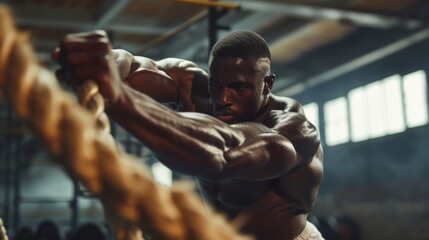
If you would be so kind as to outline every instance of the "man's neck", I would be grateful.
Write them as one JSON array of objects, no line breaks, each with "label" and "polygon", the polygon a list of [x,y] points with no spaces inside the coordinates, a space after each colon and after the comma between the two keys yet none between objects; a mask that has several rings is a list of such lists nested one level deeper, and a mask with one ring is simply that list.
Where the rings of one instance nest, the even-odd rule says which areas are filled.
[{"label": "man's neck", "polygon": [[253,121],[259,123],[263,123],[266,118],[273,108],[274,103],[274,99],[271,93],[269,95],[264,103],[256,115]]}]

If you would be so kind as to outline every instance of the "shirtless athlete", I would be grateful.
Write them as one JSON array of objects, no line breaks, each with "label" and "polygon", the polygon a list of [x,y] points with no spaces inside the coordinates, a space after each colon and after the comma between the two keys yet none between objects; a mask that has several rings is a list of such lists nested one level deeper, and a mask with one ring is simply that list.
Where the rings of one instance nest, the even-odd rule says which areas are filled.
[{"label": "shirtless athlete", "polygon": [[[57,53],[63,57],[62,67],[70,72],[76,84],[88,79],[94,79],[99,84],[102,94],[108,102],[107,114],[151,148],[161,162],[174,171],[195,176],[203,196],[216,209],[233,218],[241,214],[248,218],[241,232],[253,234],[257,239],[275,240],[294,239],[323,239],[317,229],[307,221],[307,216],[315,202],[323,174],[323,155],[317,130],[306,118],[301,105],[291,98],[275,96],[271,91],[275,77],[270,71],[270,53],[266,42],[256,33],[249,31],[232,32],[220,40],[212,49],[209,59],[209,74],[190,61],[172,58],[156,61],[143,57],[137,57],[124,50],[113,50],[105,33],[100,31],[90,33],[72,34],[65,36]],[[164,106],[162,102],[175,102],[180,111],[176,112]]]}]

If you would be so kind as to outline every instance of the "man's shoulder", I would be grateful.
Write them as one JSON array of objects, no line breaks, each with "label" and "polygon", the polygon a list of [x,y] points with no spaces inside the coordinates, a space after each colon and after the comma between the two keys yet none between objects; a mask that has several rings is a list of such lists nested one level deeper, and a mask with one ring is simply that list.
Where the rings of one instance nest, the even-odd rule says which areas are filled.
[{"label": "man's shoulder", "polygon": [[193,62],[185,59],[177,58],[165,58],[163,59],[155,61],[158,68],[159,69],[168,72],[188,72],[201,73],[205,75],[207,74],[200,66]]},{"label": "man's shoulder", "polygon": [[[308,146],[314,146],[314,148],[319,145],[319,138],[318,133],[314,125],[309,122],[304,113],[302,105],[294,99],[286,97],[276,97],[275,101],[278,106],[273,108],[268,116],[265,121],[265,125],[281,135],[285,136],[295,144],[299,143]],[[312,148],[311,153],[314,154],[313,147]]]},{"label": "man's shoulder", "polygon": [[292,120],[299,120],[301,121],[306,120],[303,110],[302,105],[296,100],[292,98],[288,97],[284,97],[272,95],[272,105],[271,109],[269,113],[265,119],[264,124],[271,128],[278,128],[282,126],[289,126]]},{"label": "man's shoulder", "polygon": [[273,95],[273,99],[275,103],[273,109],[274,110],[282,110],[285,112],[294,112],[303,113],[302,109],[302,105],[296,100],[292,98],[288,97],[279,96]]}]

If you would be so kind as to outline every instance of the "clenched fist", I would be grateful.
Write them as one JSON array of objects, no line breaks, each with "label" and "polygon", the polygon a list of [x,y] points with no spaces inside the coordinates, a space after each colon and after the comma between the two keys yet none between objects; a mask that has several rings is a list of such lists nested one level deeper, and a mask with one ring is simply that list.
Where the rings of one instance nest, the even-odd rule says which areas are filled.
[{"label": "clenched fist", "polygon": [[121,94],[122,89],[120,75],[119,77],[118,67],[115,61],[111,44],[105,31],[99,30],[96,31],[72,34],[66,35],[60,42],[60,46],[53,51],[53,58],[62,66],[57,72],[57,77],[75,89],[86,80],[94,80],[99,86],[100,92],[107,101],[111,104],[115,102]]}]

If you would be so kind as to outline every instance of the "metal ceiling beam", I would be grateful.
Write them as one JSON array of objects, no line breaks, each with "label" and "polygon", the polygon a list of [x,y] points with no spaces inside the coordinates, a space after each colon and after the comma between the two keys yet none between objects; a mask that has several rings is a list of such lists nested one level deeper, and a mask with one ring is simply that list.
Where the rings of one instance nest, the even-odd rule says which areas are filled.
[{"label": "metal ceiling beam", "polygon": [[345,21],[353,23],[357,25],[383,29],[387,28],[396,27],[415,28],[420,27],[423,23],[423,19],[408,17],[401,17],[379,13],[374,13],[352,10],[347,10],[334,8],[322,7],[284,3],[277,3],[265,1],[245,0],[241,0],[239,1],[241,9],[258,12],[281,13],[285,15],[295,16],[313,19],[326,19],[340,21]]},{"label": "metal ceiling beam", "polygon": [[99,28],[103,27],[113,19],[119,14],[120,14],[123,9],[127,6],[130,1],[130,0],[114,0],[110,1],[109,2],[107,6],[103,8],[102,13],[97,19],[95,23],[95,27]]},{"label": "metal ceiling beam", "polygon": [[137,24],[133,25],[128,23],[126,24],[115,23],[111,20],[116,17],[126,6],[130,0],[112,0],[103,7],[103,14],[99,16],[95,21],[88,11],[72,9],[50,7],[46,6],[38,8],[31,5],[15,6],[12,7],[16,17],[16,21],[18,25],[22,25],[28,27],[36,27],[65,28],[76,29],[76,31],[84,30],[83,31],[102,28],[109,31],[114,31],[118,33],[140,34],[155,35],[163,34],[170,29],[149,26],[145,26]]},{"label": "metal ceiling beam", "polygon": [[[269,18],[267,17],[265,13],[256,12],[240,19],[239,21],[234,22],[230,22],[227,15],[223,17],[220,21],[221,24],[230,24],[231,30],[246,29],[250,29],[254,30],[258,27],[273,21],[282,16],[281,14],[275,13],[271,14]],[[187,48],[182,46],[178,48],[177,53],[176,51],[174,56],[188,59],[193,55],[195,51],[203,46],[208,46],[208,36],[206,35],[203,37],[197,39],[199,40],[194,40],[193,45],[192,43],[192,48]],[[219,37],[223,36],[227,33],[219,33]]]},{"label": "metal ceiling beam", "polygon": [[[398,26],[408,28],[415,28],[423,24],[423,20],[419,19],[406,19],[394,16],[383,14],[368,13],[341,9],[327,8],[281,3],[277,3],[265,1],[251,0],[240,0],[239,2],[241,10],[254,12],[254,14],[237,22],[231,24],[234,29],[254,29],[261,25],[261,22],[266,21],[270,21],[274,18],[288,15],[293,16],[304,17],[310,19],[325,19],[340,21],[348,20],[358,25],[384,29]],[[184,56],[188,57],[193,54],[191,53],[194,50],[187,48],[181,48],[177,54],[177,56]],[[207,41],[207,37],[200,40],[203,42]],[[194,42],[193,46],[199,45],[198,42]],[[266,17],[268,12],[270,17]]]},{"label": "metal ceiling beam", "polygon": [[[17,24],[20,25],[30,27],[41,27],[60,28],[64,28],[89,29],[95,29],[99,28],[96,24],[87,22],[82,22],[69,20],[53,21],[50,19],[46,19],[27,17],[20,17],[16,19]],[[108,24],[102,28],[106,30],[111,30],[119,33],[142,34],[158,35],[166,32],[170,29],[163,28],[146,26],[125,24]]]},{"label": "metal ceiling beam", "polygon": [[306,90],[311,87],[313,87],[331,80],[347,73],[355,70],[369,64],[386,57],[397,52],[413,45],[419,42],[429,38],[429,28],[425,28],[400,40],[390,44],[384,47],[371,52],[362,56],[325,72],[302,81],[302,82],[277,92],[278,95],[288,96],[292,96],[300,93]]},{"label": "metal ceiling beam", "polygon": [[[46,38],[31,38],[31,44],[37,49],[43,51],[39,53],[43,53],[44,50],[47,50],[49,54],[50,52],[53,48],[54,48],[58,46],[58,42],[59,40],[50,39]],[[141,44],[125,41],[115,41],[114,46],[116,48],[122,48],[134,53],[136,51],[141,48]]]},{"label": "metal ceiling beam", "polygon": [[237,3],[229,2],[216,1],[206,0],[176,0],[176,2],[179,2],[192,4],[199,5],[207,7],[221,8],[222,9],[233,10],[239,8],[239,6]]},{"label": "metal ceiling beam", "polygon": [[142,48],[138,50],[136,54],[142,54],[161,43],[188,29],[194,25],[205,19],[208,15],[208,12],[209,11],[205,10],[201,12],[192,17],[186,21],[173,28],[166,31],[161,35],[153,40],[149,42],[144,44]]}]

